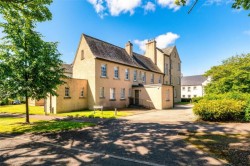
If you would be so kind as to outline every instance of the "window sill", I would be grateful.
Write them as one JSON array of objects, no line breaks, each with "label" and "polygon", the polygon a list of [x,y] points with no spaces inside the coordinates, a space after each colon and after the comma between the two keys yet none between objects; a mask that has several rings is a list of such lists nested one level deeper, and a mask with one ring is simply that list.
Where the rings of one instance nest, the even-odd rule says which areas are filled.
[{"label": "window sill", "polygon": [[120,80],[120,78],[113,78],[113,80]]},{"label": "window sill", "polygon": [[101,77],[99,78],[108,79],[108,77],[106,76],[99,76]]},{"label": "window sill", "polygon": [[124,79],[124,81],[131,81],[128,79]]},{"label": "window sill", "polygon": [[109,101],[116,101],[116,99],[109,99]]},{"label": "window sill", "polygon": [[99,99],[105,99],[105,97],[99,97]]},{"label": "window sill", "polygon": [[69,96],[65,96],[64,99],[71,99],[71,97]]}]

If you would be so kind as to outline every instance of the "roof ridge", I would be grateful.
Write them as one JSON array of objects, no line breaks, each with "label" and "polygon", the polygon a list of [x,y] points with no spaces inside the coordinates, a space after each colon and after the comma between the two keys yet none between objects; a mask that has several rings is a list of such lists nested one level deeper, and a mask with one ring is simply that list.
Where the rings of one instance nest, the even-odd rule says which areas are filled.
[{"label": "roof ridge", "polygon": [[[126,51],[125,48],[118,46],[109,42],[105,41],[101,39],[99,39],[95,37],[93,37],[84,33],[81,34],[84,36],[86,36],[99,41],[105,43],[119,48],[120,49],[124,49],[122,50]],[[133,53],[140,55],[142,54],[140,54],[138,53],[133,51]],[[143,56],[144,55],[142,55],[142,56]]]}]

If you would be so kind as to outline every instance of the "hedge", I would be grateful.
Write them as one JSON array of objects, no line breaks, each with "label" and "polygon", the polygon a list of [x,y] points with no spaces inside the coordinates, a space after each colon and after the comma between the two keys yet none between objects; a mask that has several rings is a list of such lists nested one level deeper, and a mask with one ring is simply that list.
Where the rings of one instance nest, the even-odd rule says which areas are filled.
[{"label": "hedge", "polygon": [[202,120],[215,121],[248,121],[247,119],[248,117],[250,119],[249,111],[250,113],[250,104],[246,101],[235,100],[231,99],[211,100],[209,100],[203,99],[194,105],[193,111],[195,115],[198,115]]}]

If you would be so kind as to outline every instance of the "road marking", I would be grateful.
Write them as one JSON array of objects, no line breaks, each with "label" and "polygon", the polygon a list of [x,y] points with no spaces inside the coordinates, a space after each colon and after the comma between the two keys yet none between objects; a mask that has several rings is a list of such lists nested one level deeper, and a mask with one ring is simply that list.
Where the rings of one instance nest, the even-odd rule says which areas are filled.
[{"label": "road marking", "polygon": [[123,157],[115,155],[105,153],[101,152],[97,152],[89,150],[80,149],[78,148],[66,147],[59,145],[46,142],[45,142],[34,140],[29,139],[18,136],[18,137],[13,138],[13,137],[10,139],[16,139],[16,138],[27,141],[30,141],[46,145],[57,147],[65,149],[80,151],[86,153],[95,155],[104,156],[105,156],[116,159],[121,160],[132,162],[136,163],[141,164],[152,166],[166,166],[164,165],[159,164],[151,162],[150,162],[134,159]]}]

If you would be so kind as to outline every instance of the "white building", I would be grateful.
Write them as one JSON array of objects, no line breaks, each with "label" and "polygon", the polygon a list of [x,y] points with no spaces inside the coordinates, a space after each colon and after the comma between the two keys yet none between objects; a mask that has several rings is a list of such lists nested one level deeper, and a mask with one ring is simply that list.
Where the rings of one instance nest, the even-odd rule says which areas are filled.
[{"label": "white building", "polygon": [[188,76],[182,77],[181,82],[181,98],[185,98],[187,99],[195,97],[202,97],[204,94],[204,86],[208,83],[210,79],[204,76],[200,75],[196,75],[194,76]]}]

